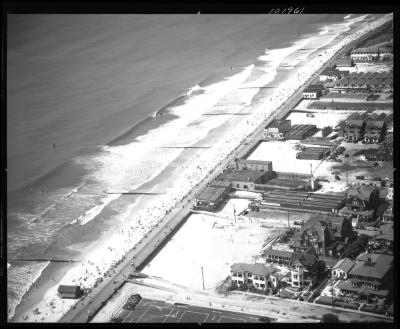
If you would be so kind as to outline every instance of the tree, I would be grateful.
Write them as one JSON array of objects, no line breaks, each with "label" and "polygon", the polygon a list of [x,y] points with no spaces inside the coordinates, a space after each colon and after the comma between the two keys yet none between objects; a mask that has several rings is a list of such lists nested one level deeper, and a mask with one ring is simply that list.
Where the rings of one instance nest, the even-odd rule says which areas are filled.
[{"label": "tree", "polygon": [[247,286],[248,291],[253,292],[256,290],[254,284],[252,283],[248,283]]},{"label": "tree", "polygon": [[265,288],[264,293],[265,295],[269,295],[270,294],[270,290],[267,286],[267,288]]},{"label": "tree", "polygon": [[245,291],[247,287],[246,286],[244,283],[240,283],[238,287],[239,290],[241,291]]},{"label": "tree", "polygon": [[338,315],[331,313],[327,313],[322,315],[321,323],[339,323],[339,319]]}]

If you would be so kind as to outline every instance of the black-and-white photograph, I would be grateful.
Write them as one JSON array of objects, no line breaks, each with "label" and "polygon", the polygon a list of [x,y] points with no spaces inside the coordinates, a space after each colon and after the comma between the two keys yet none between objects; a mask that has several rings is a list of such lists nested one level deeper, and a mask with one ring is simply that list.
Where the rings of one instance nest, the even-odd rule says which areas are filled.
[{"label": "black-and-white photograph", "polygon": [[192,13],[8,13],[6,25],[6,156],[6,250],[5,257],[7,323],[333,323],[394,323],[394,294],[393,152],[394,36],[393,11],[337,13],[327,9],[325,13],[310,13],[306,7],[268,6],[264,12],[250,14],[210,13],[199,10]]}]

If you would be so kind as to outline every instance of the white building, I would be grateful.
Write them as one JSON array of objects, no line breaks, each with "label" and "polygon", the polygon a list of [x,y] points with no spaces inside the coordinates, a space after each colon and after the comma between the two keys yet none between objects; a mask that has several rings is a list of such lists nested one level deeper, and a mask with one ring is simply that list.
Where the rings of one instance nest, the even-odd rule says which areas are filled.
[{"label": "white building", "polygon": [[382,60],[389,58],[392,58],[393,56],[393,51],[391,49],[387,48],[379,48],[379,59]]},{"label": "white building", "polygon": [[344,258],[340,260],[332,267],[331,272],[331,276],[334,278],[346,280],[348,278],[348,274],[355,264],[356,263],[348,258]]},{"label": "white building", "polygon": [[379,58],[379,49],[375,47],[368,47],[366,48],[360,48],[352,50],[350,55],[353,60],[378,60]]},{"label": "white building", "polygon": [[310,99],[315,99],[319,98],[322,94],[322,92],[324,89],[325,88],[321,85],[309,85],[308,87],[304,89],[303,94],[303,98]]},{"label": "white building", "polygon": [[232,281],[238,284],[250,284],[252,283],[257,290],[262,291],[268,288],[277,288],[278,284],[278,278],[275,274],[278,270],[271,266],[266,266],[260,263],[254,264],[240,263],[236,263],[231,266],[231,275]]}]

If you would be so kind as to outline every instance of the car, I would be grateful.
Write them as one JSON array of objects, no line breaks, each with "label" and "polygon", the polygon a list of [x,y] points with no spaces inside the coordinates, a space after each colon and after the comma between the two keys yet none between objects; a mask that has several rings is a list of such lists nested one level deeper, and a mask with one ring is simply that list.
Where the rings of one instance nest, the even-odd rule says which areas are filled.
[{"label": "car", "polygon": [[347,152],[345,155],[346,158],[350,156],[349,155]]},{"label": "car", "polygon": [[315,117],[314,114],[310,113],[309,113],[305,116],[310,117]]},{"label": "car", "polygon": [[335,175],[335,179],[337,180],[341,180],[340,179],[339,175]]},{"label": "car", "polygon": [[264,322],[269,323],[270,321],[271,320],[267,317],[259,317],[259,321],[262,322]]},{"label": "car", "polygon": [[372,164],[371,167],[375,167],[379,165],[377,162],[376,162]]},{"label": "car", "polygon": [[356,176],[356,179],[360,180],[364,180],[365,177],[362,175],[358,176]]}]

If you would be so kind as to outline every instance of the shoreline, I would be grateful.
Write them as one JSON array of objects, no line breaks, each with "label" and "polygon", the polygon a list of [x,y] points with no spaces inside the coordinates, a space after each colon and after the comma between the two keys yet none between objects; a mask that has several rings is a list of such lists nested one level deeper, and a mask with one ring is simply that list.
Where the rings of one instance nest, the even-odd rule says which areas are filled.
[{"label": "shoreline", "polygon": [[[132,250],[131,249],[124,257],[124,259],[129,257],[131,254]],[[229,162],[230,161],[225,159],[229,158],[228,159],[231,157],[232,152],[230,153],[231,154],[221,162],[225,162],[225,160]],[[38,291],[38,294],[32,293],[32,298],[36,296],[37,299],[39,294],[40,295]],[[16,308],[15,314],[13,318],[19,318],[15,315],[17,315],[17,310]],[[327,65],[331,59],[329,59],[326,63],[321,66]],[[276,111],[275,113],[279,111],[280,108],[281,110],[282,104]],[[203,181],[199,183],[198,184],[198,185],[202,185],[204,180],[203,178]],[[188,195],[193,194],[193,192],[189,192]],[[338,54],[336,53],[332,56],[336,56]],[[45,291],[44,292],[41,296],[45,295]],[[271,119],[271,115],[268,119],[268,120]],[[285,100],[284,104],[288,101],[286,100]],[[316,74],[314,73],[313,73],[312,76]],[[183,197],[186,198],[187,198],[187,196]],[[248,139],[249,137],[245,138]],[[237,147],[240,147],[240,143],[239,146]],[[264,123],[261,124],[264,125]],[[251,136],[250,139],[252,139]],[[46,290],[44,289],[43,287],[43,290]],[[302,85],[304,85],[303,83]],[[46,269],[47,271],[47,268]],[[33,301],[32,302],[33,304]],[[18,309],[18,306],[17,307]]]}]

